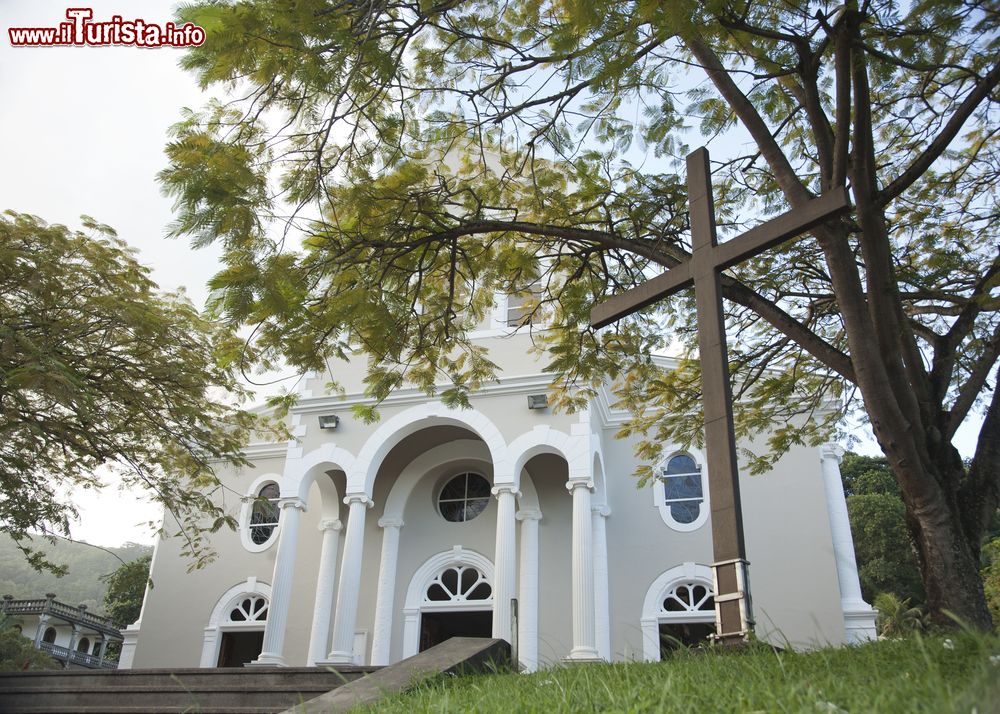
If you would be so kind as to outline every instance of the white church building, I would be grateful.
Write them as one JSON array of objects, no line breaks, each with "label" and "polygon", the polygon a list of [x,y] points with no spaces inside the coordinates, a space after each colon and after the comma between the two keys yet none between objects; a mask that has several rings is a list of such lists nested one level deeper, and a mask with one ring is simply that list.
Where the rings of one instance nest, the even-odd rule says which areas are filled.
[{"label": "white church building", "polygon": [[[396,662],[453,635],[493,636],[516,641],[519,660],[529,670],[564,661],[659,659],[672,647],[693,644],[711,634],[714,618],[710,508],[704,452],[667,445],[654,482],[638,489],[633,442],[614,437],[627,415],[611,406],[613,398],[603,389],[584,411],[556,414],[545,404],[550,378],[530,351],[528,329],[510,329],[507,306],[502,298],[490,325],[473,334],[502,370],[498,380],[472,395],[472,409],[451,409],[415,390],[399,389],[380,405],[380,421],[367,425],[352,416],[351,405],[371,402],[363,395],[364,366],[343,363],[333,368],[345,394],[326,393],[324,374],[304,379],[291,417],[292,443],[251,443],[245,451],[253,467],[222,473],[228,509],[239,521],[239,532],[223,531],[212,536],[219,558],[204,569],[189,572],[177,538],[159,540],[140,620],[126,630],[120,668],[241,666],[246,663],[295,666],[347,663],[381,665]],[[812,647],[874,638],[874,612],[862,599],[839,470],[840,448],[829,444],[821,448],[794,447],[766,475],[740,475],[753,611],[758,636],[781,646]]]}]

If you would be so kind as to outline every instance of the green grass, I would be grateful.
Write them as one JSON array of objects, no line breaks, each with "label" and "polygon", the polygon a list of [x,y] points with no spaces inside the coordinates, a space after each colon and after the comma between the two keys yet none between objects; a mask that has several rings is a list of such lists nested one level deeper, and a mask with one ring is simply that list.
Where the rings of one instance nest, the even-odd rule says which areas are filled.
[{"label": "green grass", "polygon": [[852,712],[1000,713],[1000,638],[963,633],[949,636],[931,636],[873,643],[861,647],[825,649],[808,653],[776,653],[762,645],[739,653],[681,653],[664,662],[556,667],[530,675],[498,674],[434,679],[404,695],[392,697],[371,710],[379,712],[621,712],[689,712],[699,714],[718,712]]}]

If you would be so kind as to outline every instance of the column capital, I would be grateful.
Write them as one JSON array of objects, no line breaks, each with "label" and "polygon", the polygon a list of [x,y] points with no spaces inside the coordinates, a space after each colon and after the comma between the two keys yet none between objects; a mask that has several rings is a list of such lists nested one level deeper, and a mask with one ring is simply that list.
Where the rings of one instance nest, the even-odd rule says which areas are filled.
[{"label": "column capital", "polygon": [[538,510],[528,509],[519,511],[515,514],[515,518],[519,521],[526,521],[530,520],[539,521],[542,519],[542,513]]},{"label": "column capital", "polygon": [[336,518],[322,519],[318,525],[318,530],[325,532],[329,530],[338,531],[342,530],[343,526],[342,522]]},{"label": "column capital", "polygon": [[279,507],[282,509],[290,508],[294,508],[304,512],[307,510],[305,502],[297,497],[283,497],[278,500]]},{"label": "column capital", "polygon": [[578,479],[574,478],[569,480],[566,484],[566,489],[572,493],[576,488],[584,487],[591,491],[594,491],[594,484],[593,480],[580,478]]},{"label": "column capital", "polygon": [[511,493],[515,498],[519,498],[521,496],[521,492],[517,490],[513,484],[501,484],[494,486],[491,490],[491,494],[499,498],[500,495],[504,493]]},{"label": "column capital", "polygon": [[405,522],[399,518],[383,517],[378,520],[378,526],[384,529],[387,528],[402,528]]},{"label": "column capital", "polygon": [[611,515],[611,511],[608,506],[604,504],[592,506],[592,514],[600,516],[606,518]]},{"label": "column capital", "polygon": [[355,503],[360,503],[364,505],[368,508],[371,508],[374,504],[373,500],[365,493],[349,493],[344,497],[343,501],[346,505],[350,506]]},{"label": "column capital", "polygon": [[846,450],[840,445],[833,442],[829,442],[821,445],[821,457],[824,459],[835,459],[839,465],[842,461]]}]

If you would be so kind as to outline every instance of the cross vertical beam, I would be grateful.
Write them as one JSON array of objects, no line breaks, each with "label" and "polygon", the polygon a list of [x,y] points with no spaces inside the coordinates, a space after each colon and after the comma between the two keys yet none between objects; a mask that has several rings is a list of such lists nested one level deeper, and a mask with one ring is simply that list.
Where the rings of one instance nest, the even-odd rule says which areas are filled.
[{"label": "cross vertical beam", "polygon": [[693,284],[695,288],[701,362],[707,460],[714,555],[716,640],[730,644],[743,643],[753,626],[740,497],[730,381],[721,288],[721,271],[804,233],[823,222],[849,212],[851,207],[846,189],[840,186],[760,225],[719,246],[717,241],[708,151],[702,147],[687,157],[690,220],[692,232],[692,257],[625,293],[616,295],[591,309],[591,325],[598,329]]},{"label": "cross vertical beam", "polygon": [[692,240],[691,274],[694,283],[699,330],[699,346],[704,406],[705,433],[713,545],[716,619],[716,639],[725,643],[743,641],[753,626],[742,515],[729,368],[722,299],[721,278],[715,256],[717,240],[708,151],[701,147],[687,157],[689,205]]}]

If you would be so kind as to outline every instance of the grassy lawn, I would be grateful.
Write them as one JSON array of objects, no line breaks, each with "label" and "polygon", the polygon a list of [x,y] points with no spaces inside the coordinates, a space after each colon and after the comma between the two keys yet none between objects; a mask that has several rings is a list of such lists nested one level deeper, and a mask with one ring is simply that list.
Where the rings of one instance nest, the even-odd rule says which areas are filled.
[{"label": "grassy lawn", "polygon": [[679,654],[664,662],[556,667],[532,675],[498,674],[432,680],[406,695],[394,697],[372,709],[379,712],[659,712],[689,712],[696,714],[719,712],[903,712],[976,712],[980,714],[1000,712],[1000,638],[963,634],[880,642],[853,648],[826,649],[807,653],[776,653],[763,646],[740,653]]}]

